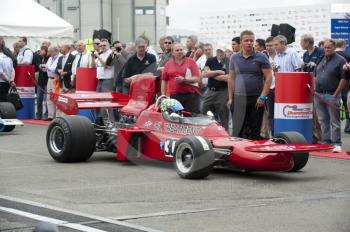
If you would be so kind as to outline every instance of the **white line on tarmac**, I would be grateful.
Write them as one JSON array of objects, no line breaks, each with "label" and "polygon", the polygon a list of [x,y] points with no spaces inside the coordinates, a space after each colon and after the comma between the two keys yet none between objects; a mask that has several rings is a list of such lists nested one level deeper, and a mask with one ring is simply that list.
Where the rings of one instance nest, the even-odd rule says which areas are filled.
[{"label": "white line on tarmac", "polygon": [[85,217],[104,222],[117,225],[124,226],[130,228],[148,232],[161,232],[161,231],[141,226],[129,223],[116,220],[112,219],[84,213],[72,210],[69,210],[45,204],[43,204],[36,202],[26,200],[12,197],[8,196],[0,195],[0,199],[3,199],[16,202],[30,205],[43,208],[62,212],[72,214],[78,216]]},{"label": "white line on tarmac", "polygon": [[[104,188],[113,188],[126,187],[137,186],[141,186],[145,185],[146,186],[154,184],[156,184],[169,183],[173,181],[155,181],[151,182],[146,182],[126,183],[116,184],[110,185],[112,184],[102,185],[89,186],[79,187],[59,188],[48,189],[38,190],[33,190],[32,193],[40,194],[44,193],[61,191],[82,190],[90,190]],[[175,181],[172,182],[176,182],[176,179]]]},{"label": "white line on tarmac", "polygon": [[0,205],[0,211],[1,211],[21,216],[28,218],[30,218],[38,221],[47,222],[60,226],[66,227],[82,231],[89,232],[105,232],[107,231],[97,229],[83,225],[74,223],[69,223],[68,221],[64,221],[53,218],[30,213],[23,211],[11,208],[1,207]]},{"label": "white line on tarmac", "polygon": [[220,211],[231,210],[235,208],[243,208],[262,207],[277,204],[299,203],[300,202],[308,201],[330,200],[337,199],[350,198],[350,192],[338,192],[336,193],[328,193],[320,194],[313,196],[303,197],[305,196],[288,197],[284,197],[261,199],[254,203],[250,204],[246,204],[245,202],[225,207],[211,208],[199,209],[195,209],[172,211],[165,211],[153,213],[134,215],[130,215],[115,217],[111,217],[112,219],[119,220],[135,220],[144,218],[157,217],[185,214],[200,213],[205,212]]},{"label": "white line on tarmac", "polygon": [[145,214],[133,215],[129,215],[117,217],[113,217],[110,219],[119,220],[129,220],[145,218],[154,217],[168,216],[173,215],[184,214],[197,213],[215,211],[223,210],[226,208],[209,208],[205,209],[200,209],[196,210],[196,209],[191,210],[187,210],[169,211],[165,211],[153,213]]}]

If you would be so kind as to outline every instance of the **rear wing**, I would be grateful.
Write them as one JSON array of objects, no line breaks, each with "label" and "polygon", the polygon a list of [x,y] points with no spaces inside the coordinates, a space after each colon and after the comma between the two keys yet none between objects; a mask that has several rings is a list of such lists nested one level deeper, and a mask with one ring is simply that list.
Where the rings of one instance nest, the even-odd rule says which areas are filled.
[{"label": "rear wing", "polygon": [[54,103],[57,107],[61,111],[68,115],[76,115],[80,109],[92,109],[113,108],[120,108],[128,104],[129,99],[129,95],[124,94],[116,92],[108,92],[104,93],[92,92],[80,92],[78,93],[55,94],[51,94],[50,98]]}]

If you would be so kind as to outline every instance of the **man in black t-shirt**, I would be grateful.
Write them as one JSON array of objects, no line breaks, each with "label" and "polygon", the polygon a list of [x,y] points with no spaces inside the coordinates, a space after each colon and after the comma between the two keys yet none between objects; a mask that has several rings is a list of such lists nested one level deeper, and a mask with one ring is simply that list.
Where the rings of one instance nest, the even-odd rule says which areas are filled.
[{"label": "man in black t-shirt", "polygon": [[220,48],[216,50],[216,56],[209,58],[206,62],[202,76],[208,78],[208,83],[207,85],[208,91],[204,99],[202,112],[205,114],[209,111],[213,113],[216,120],[228,131],[229,112],[226,104],[228,100],[227,87],[228,72],[229,64],[229,59],[225,55],[225,49]]},{"label": "man in black t-shirt", "polygon": [[125,70],[123,78],[124,78],[124,87],[130,88],[129,87],[132,80],[132,79],[137,78],[138,73],[139,74],[143,74],[147,73],[151,74],[155,74],[157,67],[156,61],[156,57],[153,55],[146,52],[147,46],[147,44],[145,40],[141,38],[139,38],[135,41],[136,49],[136,54],[130,57],[125,64]]}]

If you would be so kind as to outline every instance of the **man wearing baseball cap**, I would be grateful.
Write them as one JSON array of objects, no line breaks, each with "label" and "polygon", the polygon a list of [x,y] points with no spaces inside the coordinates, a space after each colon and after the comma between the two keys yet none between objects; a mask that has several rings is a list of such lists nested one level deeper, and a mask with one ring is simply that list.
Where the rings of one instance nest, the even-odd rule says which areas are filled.
[{"label": "man wearing baseball cap", "polygon": [[215,119],[218,120],[225,129],[228,130],[229,111],[226,105],[228,100],[227,85],[229,61],[225,54],[225,50],[222,46],[216,49],[216,56],[208,58],[205,65],[204,70],[202,73],[203,77],[208,78],[208,86],[207,84],[208,91],[205,96],[202,110],[205,115],[210,110],[214,115]]}]

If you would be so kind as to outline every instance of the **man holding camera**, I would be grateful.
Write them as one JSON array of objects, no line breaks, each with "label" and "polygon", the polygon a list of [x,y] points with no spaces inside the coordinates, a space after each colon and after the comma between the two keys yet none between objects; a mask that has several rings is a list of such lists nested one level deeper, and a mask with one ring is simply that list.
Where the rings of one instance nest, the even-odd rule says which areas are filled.
[{"label": "man holding camera", "polygon": [[100,55],[98,51],[94,51],[93,55],[95,59],[92,59],[93,66],[96,66],[97,72],[97,76],[98,82],[96,90],[98,92],[110,92],[113,90],[113,86],[114,68],[111,63],[107,63],[107,59],[112,53],[109,43],[107,39],[101,39],[100,47],[101,47],[102,52]]},{"label": "man holding camera", "polygon": [[107,61],[107,63],[111,62],[114,67],[114,74],[113,85],[113,89],[117,89],[118,92],[122,92],[123,83],[122,78],[120,74],[126,62],[126,58],[127,54],[125,50],[123,49],[122,44],[120,41],[114,41],[112,45],[112,52],[110,56]]}]

